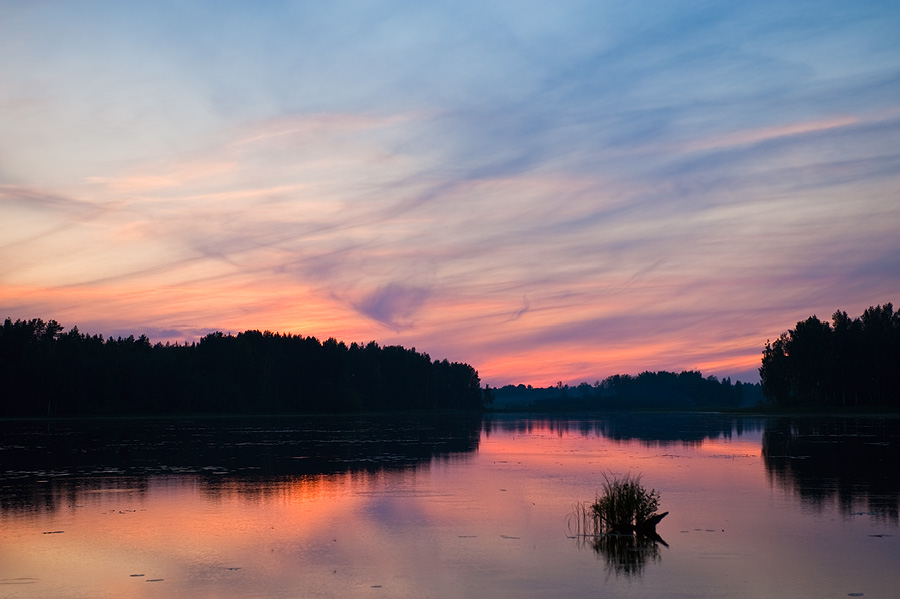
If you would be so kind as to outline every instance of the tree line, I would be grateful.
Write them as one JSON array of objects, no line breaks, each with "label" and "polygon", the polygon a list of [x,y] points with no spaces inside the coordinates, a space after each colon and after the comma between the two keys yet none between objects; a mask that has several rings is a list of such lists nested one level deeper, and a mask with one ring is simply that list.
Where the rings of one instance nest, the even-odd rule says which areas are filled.
[{"label": "tree line", "polygon": [[576,386],[569,386],[560,382],[554,387],[538,388],[522,385],[511,385],[491,390],[495,407],[508,409],[571,410],[684,409],[734,408],[756,404],[762,400],[759,384],[732,383],[730,377],[720,380],[714,376],[704,377],[699,371],[683,371],[679,373],[664,371],[653,372],[647,371],[637,375],[617,374],[591,384],[583,382]]},{"label": "tree line", "polygon": [[431,359],[429,355],[399,346],[380,346],[375,342],[346,344],[333,338],[320,342],[316,337],[249,330],[238,334],[209,333],[198,342],[179,344],[152,344],[146,336],[109,338],[81,333],[76,326],[66,332],[57,321],[6,319],[0,331],[0,416],[54,416],[116,414],[296,413],[434,409],[480,410],[484,405],[478,372],[468,364]]},{"label": "tree line", "polygon": [[900,407],[900,311],[894,312],[891,302],[882,306],[868,307],[860,317],[851,319],[844,311],[836,310],[830,322],[819,320],[815,315],[797,323],[796,327],[783,333],[773,342],[767,341],[759,370],[764,394],[774,405],[784,407]]}]

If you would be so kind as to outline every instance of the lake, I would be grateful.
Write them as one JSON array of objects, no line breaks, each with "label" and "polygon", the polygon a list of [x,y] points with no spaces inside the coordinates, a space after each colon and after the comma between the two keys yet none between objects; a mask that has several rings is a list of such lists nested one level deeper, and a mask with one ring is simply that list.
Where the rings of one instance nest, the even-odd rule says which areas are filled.
[{"label": "lake", "polygon": [[[262,418],[18,421],[0,422],[0,591],[1,598],[79,598],[518,597],[897,597],[900,587],[900,419],[884,417],[771,417],[626,413],[577,417],[371,415]],[[656,529],[664,542],[595,544],[573,535],[567,522],[577,502],[593,500],[606,476],[640,475],[643,484],[660,492],[660,510],[669,512]]]}]

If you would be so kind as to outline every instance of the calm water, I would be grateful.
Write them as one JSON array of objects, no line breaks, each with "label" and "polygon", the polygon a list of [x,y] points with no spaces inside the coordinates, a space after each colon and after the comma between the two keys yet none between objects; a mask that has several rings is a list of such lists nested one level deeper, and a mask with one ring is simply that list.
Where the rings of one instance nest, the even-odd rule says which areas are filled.
[{"label": "calm water", "polygon": [[[192,421],[0,422],[0,598],[184,598],[412,597],[900,597],[900,422],[896,419],[762,418],[672,414],[569,419],[368,416]],[[605,474],[638,474],[662,495],[661,509],[671,512],[657,528],[666,544],[651,543],[638,548],[607,544],[597,550],[570,536],[566,522],[574,503],[593,499]]]}]

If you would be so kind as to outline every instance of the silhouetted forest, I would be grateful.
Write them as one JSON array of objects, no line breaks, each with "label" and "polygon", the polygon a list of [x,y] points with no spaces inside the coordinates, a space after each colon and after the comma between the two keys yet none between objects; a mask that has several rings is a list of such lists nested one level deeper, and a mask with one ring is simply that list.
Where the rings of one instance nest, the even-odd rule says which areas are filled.
[{"label": "silhouetted forest", "polygon": [[732,383],[729,377],[719,381],[714,375],[705,377],[698,371],[684,371],[678,374],[665,371],[653,372],[644,372],[638,375],[614,375],[590,385],[586,381],[574,387],[559,382],[555,387],[539,388],[522,385],[510,385],[490,391],[493,396],[493,403],[496,408],[547,410],[612,410],[673,408],[684,409],[734,408],[756,404],[763,399],[759,384]]},{"label": "silhouetted forest", "polygon": [[375,342],[347,345],[332,338],[322,342],[313,337],[250,330],[236,335],[213,333],[192,344],[151,344],[147,337],[108,338],[80,333],[76,327],[65,333],[60,323],[38,319],[13,321],[7,317],[0,332],[0,416],[24,416],[112,414],[282,413],[370,411],[410,409],[482,409],[483,401],[478,372],[468,364],[434,360],[425,354],[398,346],[380,346]]},{"label": "silhouetted forest", "polygon": [[815,315],[797,323],[796,327],[782,334],[773,342],[766,342],[760,372],[763,390],[767,398],[778,407],[855,407],[859,406],[900,407],[900,311],[895,313],[890,302],[882,306],[870,307],[858,318],[850,319],[844,311],[835,311],[831,323],[820,321]]}]

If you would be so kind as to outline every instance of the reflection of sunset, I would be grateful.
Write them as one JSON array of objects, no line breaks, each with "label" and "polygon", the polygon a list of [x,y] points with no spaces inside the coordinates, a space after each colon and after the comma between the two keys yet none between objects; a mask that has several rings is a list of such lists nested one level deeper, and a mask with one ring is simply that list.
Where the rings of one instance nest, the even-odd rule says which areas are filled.
[{"label": "reflection of sunset", "polygon": [[[747,580],[742,596],[769,596],[769,582],[752,575],[762,569],[779,580],[821,575],[821,564],[835,562],[835,551],[808,539],[864,531],[868,522],[838,522],[832,517],[809,524],[790,493],[774,493],[760,454],[761,419],[689,414],[615,414],[603,419],[526,419],[498,416],[485,419],[481,439],[463,446],[469,449],[443,457],[444,437],[417,462],[402,467],[389,460],[380,467],[361,454],[352,462],[329,460],[320,465],[348,464],[335,474],[271,475],[211,468],[204,474],[51,478],[43,483],[25,482],[41,491],[29,501],[3,504],[4,538],[0,558],[5,570],[34,583],[15,588],[19,599],[71,596],[73,587],[100,599],[129,597],[366,596],[417,597],[438,595],[461,599],[484,593],[496,596],[582,596],[585,588],[619,588],[567,533],[566,518],[577,502],[593,501],[608,476],[631,474],[660,493],[660,510],[669,512],[656,531],[670,544],[647,569],[647,581],[675,566],[682,578],[713,581],[717,591],[736,579]],[[893,559],[889,553],[870,554],[864,569],[877,570]],[[329,428],[317,426],[313,444],[336,441]],[[305,455],[292,442],[284,456]],[[47,501],[45,509],[33,511],[35,497]],[[357,446],[361,437],[351,435],[343,440]]]},{"label": "reflection of sunset", "polygon": [[750,456],[757,457],[761,455],[761,442],[758,438],[750,440],[736,439],[731,440],[711,439],[706,439],[700,444],[698,449],[702,451],[714,454],[719,454],[723,456]]},{"label": "reflection of sunset", "polygon": [[[91,492],[77,498],[77,506],[39,525],[41,529],[63,530],[64,539],[38,534],[16,535],[17,555],[43,555],[54,541],[64,540],[65,553],[48,555],[60,580],[77,581],[103,581],[103,593],[121,593],[118,597],[130,597],[136,581],[128,579],[134,573],[144,573],[146,578],[182,579],[199,576],[238,577],[229,566],[259,572],[268,569],[272,551],[278,554],[301,547],[334,551],[336,542],[352,543],[355,535],[366,535],[369,527],[360,517],[361,504],[370,502],[368,492],[391,484],[392,475],[363,473],[342,475],[297,477],[274,485],[227,481],[209,487],[192,478],[169,478],[153,481],[145,491]],[[6,567],[15,567],[22,557],[3,560]],[[200,494],[200,503],[184,499]]]}]

